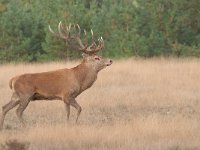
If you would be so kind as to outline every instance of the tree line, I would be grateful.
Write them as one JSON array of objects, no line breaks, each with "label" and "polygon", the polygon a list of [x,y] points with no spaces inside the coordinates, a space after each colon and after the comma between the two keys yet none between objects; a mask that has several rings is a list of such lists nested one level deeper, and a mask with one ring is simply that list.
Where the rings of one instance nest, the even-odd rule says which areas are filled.
[{"label": "tree line", "polygon": [[70,49],[70,47],[66,46],[65,42],[53,36],[48,29],[48,24],[55,30],[57,30],[57,26],[60,21],[67,25],[70,23],[78,24],[88,32],[93,28],[94,34],[96,39],[101,36],[104,38],[105,44],[105,50],[101,51],[102,55],[116,58],[136,56],[144,57],[165,56],[173,56],[180,57],[191,56],[200,57],[200,0],[113,0],[0,0],[0,62],[23,61],[31,62],[34,61],[46,61],[72,59],[79,58],[80,54],[75,50]]}]

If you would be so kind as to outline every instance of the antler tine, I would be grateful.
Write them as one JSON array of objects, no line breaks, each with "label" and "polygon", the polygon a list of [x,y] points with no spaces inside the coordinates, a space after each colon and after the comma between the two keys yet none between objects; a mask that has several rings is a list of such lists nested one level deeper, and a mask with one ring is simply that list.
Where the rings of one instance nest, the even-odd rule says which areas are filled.
[{"label": "antler tine", "polygon": [[48,25],[49,29],[50,32],[55,36],[60,37],[59,34],[55,33],[50,26],[51,25]]},{"label": "antler tine", "polygon": [[91,29],[92,41],[94,44],[94,34],[92,29]]},{"label": "antler tine", "polygon": [[70,22],[69,26],[65,27],[67,28],[67,33],[70,37],[71,24]]},{"label": "antler tine", "polygon": [[54,34],[56,33],[51,29],[50,25],[48,25],[49,29],[50,32]]},{"label": "antler tine", "polygon": [[86,36],[87,33],[85,29],[84,28],[84,33]]},{"label": "antler tine", "polygon": [[80,38],[81,30],[79,24],[77,24],[78,30],[78,35]]},{"label": "antler tine", "polygon": [[99,41],[99,45],[102,50],[104,47],[104,41],[102,37],[101,37]]},{"label": "antler tine", "polygon": [[62,27],[63,29],[62,22],[60,21],[58,26],[58,30],[60,37],[66,40],[69,38],[63,34],[61,30]]},{"label": "antler tine", "polygon": [[92,41],[92,46],[90,47],[96,46],[96,44],[94,38],[94,33],[92,29],[91,28]]},{"label": "antler tine", "polygon": [[87,33],[85,29],[84,28],[85,40],[85,45],[88,46],[88,42]]},{"label": "antler tine", "polygon": [[95,50],[93,51],[96,52],[97,52],[103,49],[104,47],[104,41],[102,37],[101,37],[98,39],[99,43]]},{"label": "antler tine", "polygon": [[102,37],[99,39],[101,40],[102,48],[104,48],[104,41]]}]

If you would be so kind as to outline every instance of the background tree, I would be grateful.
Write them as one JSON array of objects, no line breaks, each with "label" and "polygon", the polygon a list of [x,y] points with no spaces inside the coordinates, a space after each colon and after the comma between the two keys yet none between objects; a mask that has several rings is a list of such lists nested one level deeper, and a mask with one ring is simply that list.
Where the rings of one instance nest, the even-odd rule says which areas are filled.
[{"label": "background tree", "polygon": [[92,27],[96,38],[101,36],[104,37],[106,47],[102,54],[110,57],[114,57],[118,58],[123,57],[140,56],[144,57],[163,56],[175,56],[179,57],[184,56],[200,56],[200,0],[167,0],[169,1],[161,0],[91,0],[42,0],[0,0],[0,62],[15,61],[47,61],[64,59],[74,59],[80,57],[78,53],[74,49],[74,51],[61,40],[51,35],[48,30],[49,23],[53,29],[57,31],[57,26],[60,20],[64,24],[75,23],[79,23],[81,27],[89,32]]}]

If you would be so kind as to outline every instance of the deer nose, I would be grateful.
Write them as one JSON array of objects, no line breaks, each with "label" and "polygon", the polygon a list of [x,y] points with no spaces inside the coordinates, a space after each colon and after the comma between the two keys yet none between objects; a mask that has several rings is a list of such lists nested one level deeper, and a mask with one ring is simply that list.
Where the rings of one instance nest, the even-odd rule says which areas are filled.
[{"label": "deer nose", "polygon": [[111,60],[108,61],[110,62],[106,65],[109,66],[114,62]]}]

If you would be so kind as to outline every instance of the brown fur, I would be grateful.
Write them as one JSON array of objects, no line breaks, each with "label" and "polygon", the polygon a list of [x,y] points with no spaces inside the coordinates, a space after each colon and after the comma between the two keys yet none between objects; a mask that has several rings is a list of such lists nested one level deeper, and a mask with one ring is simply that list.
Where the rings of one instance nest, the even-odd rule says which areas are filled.
[{"label": "brown fur", "polygon": [[77,112],[76,123],[81,111],[81,106],[76,102],[75,98],[85,90],[92,86],[95,81],[96,81],[98,72],[102,69],[112,64],[112,61],[109,59],[105,59],[95,54],[90,55],[84,54],[84,58],[81,64],[73,68],[69,69],[66,68],[54,71],[46,72],[39,73],[25,74],[12,78],[9,83],[10,88],[14,91],[10,102],[2,107],[2,115],[0,119],[0,129],[2,129],[5,116],[7,112],[16,106],[19,105],[16,111],[16,113],[21,123],[24,125],[24,122],[22,118],[23,111],[25,110],[30,101],[41,100],[52,100],[56,99],[63,100],[66,106],[67,114],[67,119],[69,119],[70,111],[70,106],[77,108]]}]

